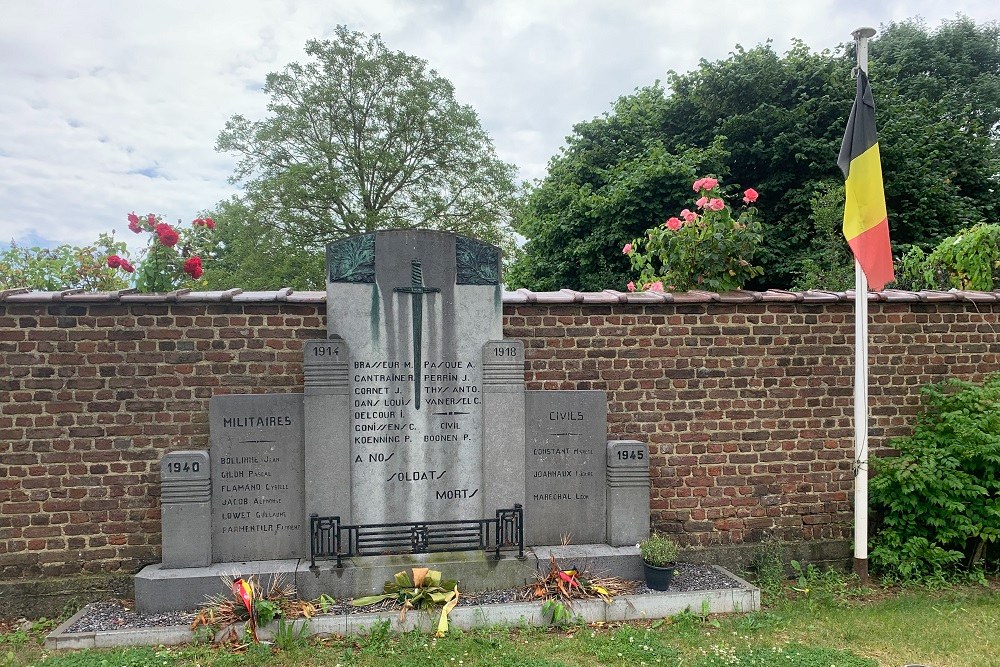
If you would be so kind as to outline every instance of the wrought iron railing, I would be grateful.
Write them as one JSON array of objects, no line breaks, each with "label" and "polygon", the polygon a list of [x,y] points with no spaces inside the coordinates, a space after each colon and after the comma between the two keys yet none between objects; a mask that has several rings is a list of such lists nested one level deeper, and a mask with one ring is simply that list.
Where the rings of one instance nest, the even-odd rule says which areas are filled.
[{"label": "wrought iron railing", "polygon": [[336,558],[338,568],[343,566],[342,559],[357,556],[430,553],[478,550],[492,551],[499,560],[501,551],[517,549],[519,559],[524,559],[523,506],[515,503],[514,508],[497,510],[495,518],[447,521],[435,521],[353,525],[341,524],[339,516],[323,517],[316,514],[310,514],[310,532],[311,568],[316,568],[316,558]]}]

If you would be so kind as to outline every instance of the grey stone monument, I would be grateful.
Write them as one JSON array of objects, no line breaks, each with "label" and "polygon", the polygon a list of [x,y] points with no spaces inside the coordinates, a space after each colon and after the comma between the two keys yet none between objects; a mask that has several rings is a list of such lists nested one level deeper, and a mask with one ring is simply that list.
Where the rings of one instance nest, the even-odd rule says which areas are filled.
[{"label": "grey stone monument", "polygon": [[[635,544],[647,538],[650,532],[650,520],[648,508],[650,486],[648,446],[644,443],[632,440],[614,440],[607,443],[607,543],[613,546],[625,546]],[[643,511],[635,510],[643,507]]]},{"label": "grey stone monument", "polygon": [[161,462],[161,499],[162,558],[163,568],[188,568],[209,566],[212,561],[212,529],[210,459],[207,451],[176,451],[165,454]]},{"label": "grey stone monument", "polygon": [[294,558],[302,555],[306,520],[303,503],[303,403],[301,395],[290,394],[214,396],[210,403],[210,421],[212,472],[212,542],[213,562],[228,562]]},{"label": "grey stone monument", "polygon": [[525,505],[525,485],[514,481],[525,479],[525,413],[524,346],[520,340],[489,341],[483,349],[483,387],[484,411],[483,422],[484,444],[484,505],[488,512],[490,508],[511,508],[516,504]]},{"label": "grey stone monument", "polygon": [[[310,563],[310,515],[317,515],[317,545],[334,532],[328,527],[382,524],[493,519],[499,511],[523,505],[524,544],[546,561],[564,538],[586,547],[589,559],[614,545],[632,545],[648,533],[648,457],[641,442],[606,440],[607,400],[602,391],[525,391],[523,342],[503,339],[499,248],[447,232],[391,229],[337,241],[327,246],[327,339],[308,341],[303,346],[304,394],[217,395],[210,400],[210,452],[171,452],[163,458],[163,563],[147,567],[135,577],[138,608],[148,612],[192,607],[219,590],[220,576],[237,571],[262,578],[291,574],[302,594],[348,596],[370,593],[405,565],[432,562],[480,588],[522,584],[532,575],[517,558],[488,559],[482,551],[449,557],[392,554],[351,558],[349,567]],[[341,545],[319,549],[328,555],[350,553]],[[609,562],[638,556],[615,552]]]},{"label": "grey stone monument", "polygon": [[605,507],[607,399],[603,391],[527,391],[525,413],[527,438],[525,448],[526,473],[525,536],[527,543],[533,545],[558,545],[565,539],[575,544],[606,543]]},{"label": "grey stone monument", "polygon": [[348,352],[348,412],[339,414],[336,421],[349,425],[350,451],[344,464],[350,467],[350,506],[338,509],[342,520],[361,524],[478,518],[499,508],[484,506],[486,479],[483,454],[483,349],[488,341],[502,339],[502,309],[499,250],[494,246],[444,232],[399,230],[366,234],[330,244],[328,248],[328,332],[345,343]]},{"label": "grey stone monument", "polygon": [[[303,407],[306,427],[304,437],[304,480],[305,510],[307,515],[339,516],[348,524],[351,517],[350,505],[351,469],[350,461],[352,434],[347,427],[351,404],[347,345],[338,337],[334,336],[324,341],[307,341],[304,346],[304,385]],[[308,535],[302,554],[309,555]]]}]

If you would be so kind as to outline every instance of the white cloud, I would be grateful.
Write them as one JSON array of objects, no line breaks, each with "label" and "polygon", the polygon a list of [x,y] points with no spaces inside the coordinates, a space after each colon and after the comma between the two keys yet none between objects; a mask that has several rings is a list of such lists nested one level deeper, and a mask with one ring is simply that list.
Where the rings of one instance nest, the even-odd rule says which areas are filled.
[{"label": "white cloud", "polygon": [[58,243],[84,243],[113,228],[126,237],[125,213],[161,212],[167,219],[188,219],[238,190],[227,182],[236,158],[214,152],[215,139],[231,114],[260,117],[267,101],[259,89],[268,73],[302,58],[306,39],[330,36],[337,24],[382,36],[388,47],[421,57],[455,84],[458,98],[476,109],[502,157],[518,165],[523,179],[539,178],[576,123],[608,111],[616,98],[665,77],[667,70],[688,71],[701,59],[722,59],[739,43],[748,48],[768,39],[782,52],[798,37],[815,50],[849,41],[851,29],[923,15],[931,27],[961,11],[981,22],[997,18],[993,4],[985,0],[960,0],[943,7],[929,0],[889,3],[813,1],[724,0],[708,5],[691,1],[597,0],[368,0],[308,1],[225,0],[134,2],[119,0],[5,2],[0,27],[0,241],[43,239]]}]

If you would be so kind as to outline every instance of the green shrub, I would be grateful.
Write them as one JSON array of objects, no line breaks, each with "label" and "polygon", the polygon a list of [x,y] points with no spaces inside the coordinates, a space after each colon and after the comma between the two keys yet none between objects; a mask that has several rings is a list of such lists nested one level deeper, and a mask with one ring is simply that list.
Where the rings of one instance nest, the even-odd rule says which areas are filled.
[{"label": "green shrub", "polygon": [[922,389],[928,407],[918,418],[913,436],[892,441],[900,455],[892,457],[871,457],[875,474],[870,484],[871,505],[880,519],[880,528],[872,543],[871,559],[873,564],[891,579],[906,581],[941,575],[963,561],[971,569],[981,561],[987,545],[1000,537],[1000,374],[989,378],[980,386],[954,379]]},{"label": "green shrub", "polygon": [[651,536],[639,544],[640,555],[645,563],[657,567],[662,567],[675,563],[677,558],[679,549],[677,544],[668,536],[664,534],[654,532]]},{"label": "green shrub", "polygon": [[952,289],[991,291],[1000,283],[1000,224],[977,224],[943,240],[929,253],[916,246],[910,247],[896,264],[896,279],[893,283],[893,287],[912,290],[932,289],[943,290]]},{"label": "green shrub", "polygon": [[845,188],[842,181],[827,181],[818,184],[817,191],[810,201],[812,232],[808,246],[794,271],[796,277],[791,287],[794,291],[817,289],[834,291],[852,289],[855,284],[854,261],[853,254],[843,234],[843,219]]}]

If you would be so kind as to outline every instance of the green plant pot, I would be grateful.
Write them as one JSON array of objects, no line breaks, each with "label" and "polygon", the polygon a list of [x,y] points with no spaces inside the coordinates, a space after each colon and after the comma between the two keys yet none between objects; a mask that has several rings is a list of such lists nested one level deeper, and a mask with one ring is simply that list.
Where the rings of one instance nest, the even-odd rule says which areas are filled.
[{"label": "green plant pot", "polygon": [[668,590],[674,575],[675,564],[671,564],[661,567],[651,565],[644,562],[644,571],[647,586],[652,590],[663,591]]}]

